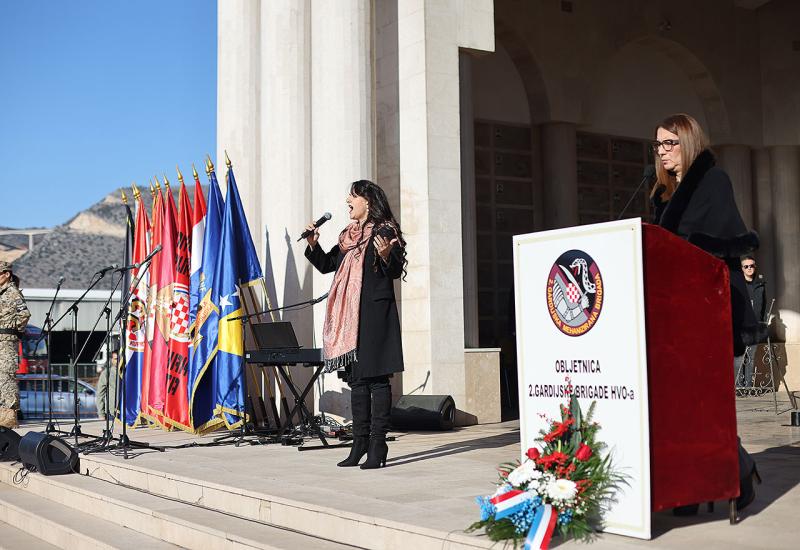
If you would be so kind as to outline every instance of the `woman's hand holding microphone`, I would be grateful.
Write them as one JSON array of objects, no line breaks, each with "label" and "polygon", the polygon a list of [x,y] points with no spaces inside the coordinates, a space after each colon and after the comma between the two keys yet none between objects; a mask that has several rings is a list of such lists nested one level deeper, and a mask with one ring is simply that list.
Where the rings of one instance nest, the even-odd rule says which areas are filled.
[{"label": "woman's hand holding microphone", "polygon": [[316,245],[319,239],[319,229],[316,227],[313,221],[308,224],[304,229],[311,234],[306,238],[309,247],[313,249]]}]

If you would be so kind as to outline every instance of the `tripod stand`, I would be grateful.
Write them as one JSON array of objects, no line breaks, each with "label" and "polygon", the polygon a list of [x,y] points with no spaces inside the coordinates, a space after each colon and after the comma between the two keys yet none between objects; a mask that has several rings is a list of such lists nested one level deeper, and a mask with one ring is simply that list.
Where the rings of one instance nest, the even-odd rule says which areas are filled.
[{"label": "tripod stand", "polygon": [[51,332],[54,325],[52,316],[52,312],[58,296],[61,287],[64,281],[63,275],[58,281],[56,290],[50,303],[49,308],[46,314],[42,332],[38,340],[35,342],[34,349],[37,349],[42,340],[46,338],[47,376],[48,414],[48,421],[45,429],[45,433],[51,433],[55,432],[66,433],[58,430],[53,422],[52,405],[52,371],[51,348]]},{"label": "tripod stand", "polygon": [[121,345],[119,353],[120,365],[119,363],[118,394],[120,398],[119,407],[122,430],[117,443],[112,444],[113,437],[104,447],[92,451],[97,452],[103,450],[121,450],[125,459],[129,459],[128,452],[131,448],[148,449],[164,452],[165,447],[150,445],[149,443],[130,440],[127,435],[128,422],[127,417],[127,380],[128,376],[127,367],[128,320],[131,298],[134,292],[138,287],[140,282],[149,269],[152,258],[162,248],[158,246],[139,265],[125,266],[119,270],[139,269],[137,275],[125,293],[117,316],[111,324],[120,323],[120,340]]}]

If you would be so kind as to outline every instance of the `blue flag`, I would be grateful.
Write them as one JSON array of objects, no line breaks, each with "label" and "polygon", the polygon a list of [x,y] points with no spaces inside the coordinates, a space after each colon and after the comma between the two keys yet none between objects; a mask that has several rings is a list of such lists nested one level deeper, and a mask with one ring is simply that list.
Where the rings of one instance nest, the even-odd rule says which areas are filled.
[{"label": "blue flag", "polygon": [[202,253],[202,261],[198,276],[197,307],[194,335],[191,350],[187,385],[191,423],[192,428],[201,433],[212,429],[222,422],[214,417],[214,409],[215,401],[212,383],[203,376],[209,369],[213,371],[213,365],[217,351],[219,310],[213,297],[216,265],[218,259],[221,239],[222,215],[224,203],[214,170],[209,174],[210,180]]},{"label": "blue flag", "polygon": [[262,272],[240,199],[232,168],[227,172],[227,195],[222,227],[221,243],[212,292],[213,300],[219,311],[218,350],[212,375],[216,399],[215,414],[221,417],[228,428],[236,428],[246,420],[245,393],[245,374],[241,364],[244,351],[243,328],[241,321],[228,321],[232,318],[245,314],[241,291],[261,280]]}]

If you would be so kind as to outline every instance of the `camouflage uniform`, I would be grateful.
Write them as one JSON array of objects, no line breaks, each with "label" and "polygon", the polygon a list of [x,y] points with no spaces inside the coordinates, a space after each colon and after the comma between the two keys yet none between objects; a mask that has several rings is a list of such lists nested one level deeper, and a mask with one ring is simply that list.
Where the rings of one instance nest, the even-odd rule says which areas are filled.
[{"label": "camouflage uniform", "polygon": [[[18,368],[18,355],[19,337],[26,326],[30,317],[30,313],[22,295],[15,285],[10,280],[0,286],[0,413],[5,409],[17,409],[19,405],[19,391],[15,375]],[[0,273],[11,271],[11,266],[6,262],[0,260]]]}]

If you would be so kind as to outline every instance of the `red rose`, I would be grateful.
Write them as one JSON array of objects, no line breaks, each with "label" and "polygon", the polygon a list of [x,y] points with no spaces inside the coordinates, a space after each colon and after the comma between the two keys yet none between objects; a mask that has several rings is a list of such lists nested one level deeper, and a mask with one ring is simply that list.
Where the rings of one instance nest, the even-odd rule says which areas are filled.
[{"label": "red rose", "polygon": [[528,449],[526,454],[529,459],[531,460],[535,460],[540,457],[540,452],[537,448],[533,447]]},{"label": "red rose", "polygon": [[580,461],[586,461],[591,457],[593,453],[591,447],[583,443],[581,443],[578,449],[575,454],[575,458]]}]

